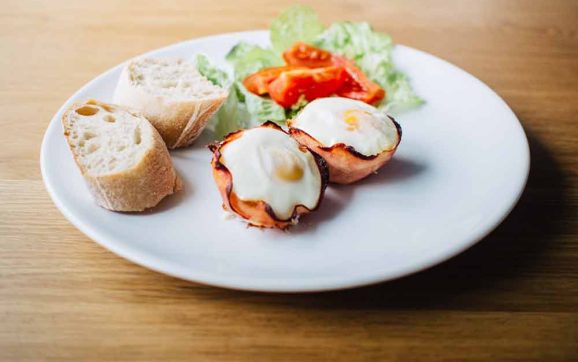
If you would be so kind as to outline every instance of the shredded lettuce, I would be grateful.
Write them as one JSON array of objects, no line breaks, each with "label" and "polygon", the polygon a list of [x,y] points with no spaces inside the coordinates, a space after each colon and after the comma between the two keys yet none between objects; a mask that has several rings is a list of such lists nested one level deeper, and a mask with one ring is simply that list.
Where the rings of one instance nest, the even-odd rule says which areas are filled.
[{"label": "shredded lettuce", "polygon": [[387,111],[398,111],[417,106],[423,103],[422,99],[417,96],[412,89],[407,76],[396,70],[392,58],[393,45],[390,36],[383,33],[375,32],[368,23],[356,23],[344,21],[334,23],[324,32],[315,39],[314,44],[319,47],[344,56],[354,61],[367,76],[386,90],[386,98],[378,107]]},{"label": "shredded lettuce", "polygon": [[323,32],[324,28],[315,11],[307,6],[295,5],[282,12],[279,16],[272,21],[270,28],[270,38],[273,51],[280,54],[296,42],[301,41],[308,43],[312,42],[317,36]]}]

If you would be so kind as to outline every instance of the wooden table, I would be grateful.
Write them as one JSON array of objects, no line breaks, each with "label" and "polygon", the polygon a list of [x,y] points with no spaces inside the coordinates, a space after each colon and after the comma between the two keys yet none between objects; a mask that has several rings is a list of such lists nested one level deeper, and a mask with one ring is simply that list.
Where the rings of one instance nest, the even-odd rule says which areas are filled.
[{"label": "wooden table", "polygon": [[224,290],[174,279],[132,264],[99,247],[71,225],[54,206],[43,187],[39,167],[39,150],[43,133],[54,113],[74,91],[103,71],[134,55],[182,40],[217,33],[262,28],[291,1],[244,0],[228,1],[95,1],[91,2],[4,0],[0,16],[0,361],[36,360],[292,360],[480,360],[560,361],[578,358],[578,239],[577,235],[578,117],[578,1],[364,1],[340,1],[328,8],[322,0],[313,4],[326,24],[337,19],[367,20],[380,30],[390,32],[397,42],[419,48],[453,62],[486,82],[508,102],[524,124],[532,149],[532,169],[527,189],[512,215],[484,241],[456,258],[426,272],[389,283],[348,291],[302,295],[272,295]]}]

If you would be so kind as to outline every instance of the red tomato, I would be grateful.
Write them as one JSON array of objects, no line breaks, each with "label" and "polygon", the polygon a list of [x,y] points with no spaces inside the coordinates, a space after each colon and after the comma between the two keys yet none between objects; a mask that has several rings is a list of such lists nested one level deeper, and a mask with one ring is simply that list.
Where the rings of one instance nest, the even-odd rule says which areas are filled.
[{"label": "red tomato", "polygon": [[308,69],[301,69],[282,72],[278,78],[269,84],[269,96],[284,108],[288,108],[297,103],[300,97],[304,96],[306,100],[310,101],[314,99],[329,96],[335,93],[344,83],[346,75],[344,69],[340,67],[331,66],[322,68]]},{"label": "red tomato", "polygon": [[332,54],[329,52],[312,46],[302,42],[296,42],[292,47],[283,52],[283,57],[288,65],[309,67],[314,68],[332,66]]},{"label": "red tomato", "polygon": [[263,95],[268,93],[268,85],[278,77],[282,72],[290,70],[303,69],[307,69],[303,67],[293,66],[281,66],[279,67],[275,67],[265,68],[245,78],[243,82],[244,86],[251,92],[258,95]]},{"label": "red tomato", "polygon": [[301,42],[297,42],[283,53],[283,56],[288,65],[311,67],[312,68],[332,66],[339,66],[345,68],[348,76],[343,88],[337,91],[337,95],[362,101],[370,104],[377,103],[385,97],[385,91],[378,85],[366,77],[364,73],[351,61],[341,56],[334,55],[329,52]]},{"label": "red tomato", "polygon": [[337,95],[348,98],[359,100],[369,104],[373,104],[382,100],[385,96],[385,90],[371,80],[355,65],[353,61],[347,59],[341,56],[333,55],[332,59],[334,65],[343,67],[345,69],[347,76],[343,86],[336,91]]}]

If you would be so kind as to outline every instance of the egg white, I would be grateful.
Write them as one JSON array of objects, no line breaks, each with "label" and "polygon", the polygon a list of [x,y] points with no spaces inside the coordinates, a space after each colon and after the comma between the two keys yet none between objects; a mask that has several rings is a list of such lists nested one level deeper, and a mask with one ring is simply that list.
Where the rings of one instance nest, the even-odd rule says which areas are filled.
[{"label": "egg white", "polygon": [[295,140],[282,131],[266,127],[259,127],[243,131],[240,137],[224,145],[221,151],[221,162],[231,173],[233,186],[232,190],[240,200],[263,201],[270,205],[277,218],[283,220],[289,219],[297,205],[302,205],[310,209],[316,208],[320,196],[322,184],[320,171],[312,154],[307,150],[303,150]]},{"label": "egg white", "polygon": [[352,147],[358,152],[366,156],[376,155],[384,151],[393,149],[399,143],[399,136],[397,128],[393,121],[384,113],[372,106],[363,102],[341,97],[330,97],[317,99],[308,104],[291,123],[291,127],[303,130],[324,146],[329,147],[341,143]]}]

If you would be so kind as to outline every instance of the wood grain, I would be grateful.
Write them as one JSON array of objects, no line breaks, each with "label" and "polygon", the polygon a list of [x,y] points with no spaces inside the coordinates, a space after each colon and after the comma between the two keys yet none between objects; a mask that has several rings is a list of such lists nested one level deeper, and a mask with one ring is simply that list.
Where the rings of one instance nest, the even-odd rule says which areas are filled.
[{"label": "wood grain", "polygon": [[311,2],[326,23],[339,19],[368,20],[376,29],[391,33],[396,41],[439,55],[477,76],[503,96],[522,121],[531,143],[532,169],[527,189],[512,215],[484,241],[456,258],[426,272],[389,283],[349,291],[301,295],[272,295],[231,291],[180,281],[136,266],[99,247],[69,224],[51,202],[42,185],[38,159],[42,135],[53,114],[74,91],[98,74],[134,55],[182,40],[216,33],[263,28],[290,1],[241,0],[233,1],[56,1],[4,0],[0,12],[0,255],[0,361],[72,360],[327,360],[552,361],[575,360],[578,356],[578,237],[577,233],[578,169],[578,2],[573,0],[537,1],[359,1]]}]

